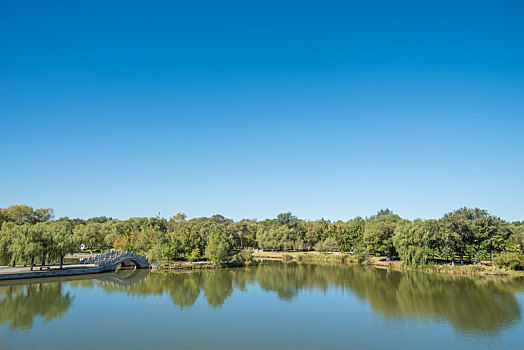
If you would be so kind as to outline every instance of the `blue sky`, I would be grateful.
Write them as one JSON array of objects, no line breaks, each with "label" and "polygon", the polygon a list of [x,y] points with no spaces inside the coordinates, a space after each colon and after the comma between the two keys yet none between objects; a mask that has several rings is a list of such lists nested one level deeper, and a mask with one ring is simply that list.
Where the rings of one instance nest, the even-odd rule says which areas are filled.
[{"label": "blue sky", "polygon": [[509,220],[524,220],[524,1],[237,1],[150,1],[2,1],[0,9],[0,208],[19,203],[54,208],[57,216],[82,217],[105,215],[120,218],[161,215],[167,218],[181,210],[190,217],[220,214],[236,219],[275,217],[279,212],[290,211],[303,218],[345,219],[369,215],[386,206],[406,218],[432,218],[462,206],[480,207]]}]

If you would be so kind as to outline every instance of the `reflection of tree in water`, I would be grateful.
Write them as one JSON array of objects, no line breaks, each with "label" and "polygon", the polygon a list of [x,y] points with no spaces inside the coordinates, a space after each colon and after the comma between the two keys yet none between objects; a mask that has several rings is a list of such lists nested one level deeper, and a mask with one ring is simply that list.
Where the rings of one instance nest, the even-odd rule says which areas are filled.
[{"label": "reflection of tree in water", "polygon": [[368,300],[373,308],[382,313],[395,317],[416,316],[428,319],[442,319],[447,320],[458,329],[466,331],[497,331],[510,324],[517,322],[521,317],[520,306],[514,294],[524,289],[524,280],[511,278],[483,278],[479,277],[473,278],[435,275],[417,272],[409,273],[403,273],[395,272],[388,275],[386,271],[374,269],[370,271],[363,277],[358,273],[353,275],[350,283],[353,290],[357,295]]},{"label": "reflection of tree in water", "polygon": [[247,281],[254,281],[253,277],[249,278],[247,273],[241,269],[222,269],[220,270],[187,272],[177,273],[161,272],[148,274],[145,278],[129,285],[124,285],[120,283],[108,283],[99,279],[94,281],[103,289],[109,292],[121,291],[125,292],[129,295],[137,296],[158,295],[168,294],[175,305],[182,307],[190,307],[194,304],[201,292],[203,292],[209,305],[216,307],[221,306],[228,297],[232,294],[234,287],[240,290],[245,290]]},{"label": "reflection of tree in water", "polygon": [[349,291],[359,298],[367,301],[377,311],[391,317],[420,317],[427,320],[438,319],[447,320],[457,329],[468,331],[497,331],[510,324],[517,322],[522,315],[514,293],[524,290],[524,279],[496,277],[457,277],[417,272],[389,272],[380,269],[336,263],[292,263],[269,262],[249,269],[229,269],[175,273],[150,273],[133,284],[125,285],[95,281],[108,291],[124,291],[129,294],[138,296],[168,294],[174,304],[182,308],[193,306],[201,292],[205,296],[207,303],[215,308],[222,305],[235,289],[242,291],[256,282],[266,291],[276,292],[279,298],[290,301],[302,290],[317,290],[326,291],[329,287]]},{"label": "reflection of tree in water", "polygon": [[[180,306],[180,308],[189,307],[193,306],[200,293],[200,282],[202,276],[196,275],[191,278],[186,278],[182,275],[176,275],[175,278],[170,279],[173,283],[172,287],[168,290],[172,301],[176,305]],[[170,276],[161,276],[165,279]]]},{"label": "reflection of tree in water", "polygon": [[0,286],[0,324],[8,323],[10,329],[21,329],[28,330],[32,328],[34,318],[38,316],[43,318],[45,322],[61,317],[67,312],[72,303],[73,299],[69,292],[63,293],[61,283],[48,283],[44,284],[34,284],[26,285]]},{"label": "reflection of tree in water", "polygon": [[[171,273],[167,272],[150,273],[144,269],[125,276],[114,274],[99,275],[94,278],[80,277],[76,280],[68,282],[71,287],[91,288],[97,286],[107,292],[128,294],[133,296],[168,295],[173,303],[181,308],[192,307],[200,295],[204,296],[207,303],[213,307],[219,307],[231,296],[234,290],[243,291],[255,283],[268,292],[274,292],[283,300],[291,301],[301,290],[317,290],[326,291],[331,288],[347,291],[368,302],[376,311],[391,317],[416,317],[430,320],[437,319],[446,320],[459,330],[495,332],[521,319],[521,310],[514,293],[524,290],[524,278],[478,277],[473,278],[413,272],[396,272],[339,263],[292,263],[268,262],[256,267],[205,271],[196,271]],[[69,293],[63,293],[61,282],[53,283],[0,287],[0,323],[8,322],[11,328],[31,328],[35,316],[43,316],[46,321],[63,316],[73,301]]]},{"label": "reflection of tree in water", "polygon": [[211,271],[205,275],[203,287],[208,303],[214,307],[221,306],[227,298],[231,295],[233,291],[232,279],[231,270],[225,271]]},{"label": "reflection of tree in water", "polygon": [[[317,289],[326,291],[329,285],[335,285],[343,288],[345,280],[341,278],[345,269],[331,269],[327,267],[332,265],[316,264],[310,264],[286,263],[284,264],[271,262],[261,265],[257,270],[256,275],[257,281],[261,288],[268,291],[275,291],[281,299],[290,301],[297,295],[300,290],[307,289]],[[339,265],[342,267],[348,267],[343,265]]]},{"label": "reflection of tree in water", "polygon": [[486,277],[457,277],[417,272],[394,272],[373,268],[366,268],[356,265],[328,264],[288,263],[281,265],[261,265],[257,271],[257,281],[263,289],[276,292],[281,299],[290,300],[302,289],[315,289],[326,290],[329,286],[351,291],[358,297],[368,301],[374,309],[389,316],[400,317],[421,317],[425,319],[442,319],[450,321],[454,327],[466,331],[496,331],[521,319],[520,306],[515,296],[516,292],[524,290],[524,278]]}]

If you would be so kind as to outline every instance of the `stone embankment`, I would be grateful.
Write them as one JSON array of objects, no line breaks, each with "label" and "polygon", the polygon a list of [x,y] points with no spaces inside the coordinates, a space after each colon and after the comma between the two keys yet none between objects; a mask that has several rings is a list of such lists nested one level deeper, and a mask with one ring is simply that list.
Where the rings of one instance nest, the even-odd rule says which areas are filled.
[{"label": "stone embankment", "polygon": [[0,280],[24,279],[29,278],[57,277],[64,276],[69,276],[100,273],[107,271],[105,268],[94,265],[78,264],[65,264],[61,270],[58,265],[46,266],[41,271],[39,266],[35,267],[33,271],[30,270],[30,267],[26,266],[3,268],[0,269]]}]

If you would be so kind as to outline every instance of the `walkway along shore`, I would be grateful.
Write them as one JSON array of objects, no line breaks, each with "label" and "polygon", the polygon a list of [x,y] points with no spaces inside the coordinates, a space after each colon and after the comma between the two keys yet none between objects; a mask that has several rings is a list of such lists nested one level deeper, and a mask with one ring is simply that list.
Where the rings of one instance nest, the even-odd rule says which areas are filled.
[{"label": "walkway along shore", "polygon": [[135,266],[137,269],[150,267],[147,258],[135,253],[121,252],[116,252],[112,251],[103,253],[95,256],[91,256],[83,260],[79,263],[68,264],[64,264],[62,269],[57,265],[35,266],[32,272],[30,266],[10,267],[0,267],[0,281],[5,280],[51,277],[69,276],[91,274],[96,274],[106,272],[115,271],[120,265],[129,266]]},{"label": "walkway along shore", "polygon": [[30,271],[30,266],[20,267],[0,267],[0,281],[3,280],[26,279],[31,278],[56,277],[103,273],[110,271],[106,267],[102,267],[92,264],[64,264],[63,269],[59,269],[59,265],[44,266],[45,270],[38,270],[41,266],[35,266],[33,271]]}]

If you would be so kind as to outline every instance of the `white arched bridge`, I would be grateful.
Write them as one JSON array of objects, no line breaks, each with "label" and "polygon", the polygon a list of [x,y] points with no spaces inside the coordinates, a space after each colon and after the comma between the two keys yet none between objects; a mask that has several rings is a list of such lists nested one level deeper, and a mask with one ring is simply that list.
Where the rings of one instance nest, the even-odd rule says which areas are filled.
[{"label": "white arched bridge", "polygon": [[88,264],[95,265],[99,267],[105,271],[112,271],[116,270],[120,266],[134,266],[139,269],[145,268],[149,268],[149,263],[147,258],[135,253],[130,252],[110,251],[108,252],[104,252],[98,255],[80,260],[80,263],[84,264]]}]

